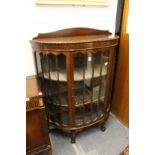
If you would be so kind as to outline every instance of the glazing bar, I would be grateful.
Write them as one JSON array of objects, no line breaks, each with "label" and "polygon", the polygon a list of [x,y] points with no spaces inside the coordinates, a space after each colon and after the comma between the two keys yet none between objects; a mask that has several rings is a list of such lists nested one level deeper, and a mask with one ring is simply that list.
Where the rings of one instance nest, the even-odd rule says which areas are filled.
[{"label": "glazing bar", "polygon": [[46,87],[44,79],[44,66],[43,68],[44,64],[44,54],[42,53],[40,53],[40,57],[41,67],[41,80],[43,91],[43,95],[44,93],[46,97],[45,87]]},{"label": "glazing bar", "polygon": [[[99,108],[100,110],[99,106],[100,108],[99,104],[101,104],[100,101],[101,94],[102,82],[102,75],[103,61],[103,53],[101,50],[100,55],[101,53],[100,60],[100,75],[99,88],[98,98],[97,111],[99,117]],[[103,102],[104,102],[104,101],[103,100]]]},{"label": "glazing bar", "polygon": [[51,59],[50,58],[51,54],[49,54],[47,55],[48,65],[48,69],[49,79],[51,83],[51,72],[50,74],[51,68]]},{"label": "glazing bar", "polygon": [[63,123],[62,120],[63,115],[62,106],[61,100],[60,87],[59,75],[60,69],[59,71],[58,59],[58,55],[54,56],[56,57],[56,65],[57,79],[58,91],[58,95],[60,107],[60,117],[61,121],[60,119],[61,123]]},{"label": "glazing bar", "polygon": [[47,68],[49,76],[49,81],[48,94],[50,99],[51,93],[51,89],[52,91],[51,84],[52,80],[51,79],[51,59],[50,58],[51,54],[47,54]]},{"label": "glazing bar", "polygon": [[73,63],[74,65],[73,58],[73,54],[72,52],[68,52],[67,55],[66,63],[67,69],[67,83],[68,91],[69,107],[68,105],[69,109],[69,115],[70,121],[69,119],[70,123],[69,121],[70,125],[70,127],[74,127],[75,123],[75,111],[74,107],[75,109],[74,104],[75,104],[74,101],[75,103],[74,98],[74,88],[73,81],[74,79],[73,74],[74,76],[73,71]]},{"label": "glazing bar", "polygon": [[[48,104],[50,102],[51,104],[51,93],[52,95],[51,90],[52,90],[51,83],[52,82],[51,77],[50,70],[51,72],[51,57],[50,59],[51,54],[47,54],[47,58],[46,56],[47,61],[47,65],[49,77],[49,85],[47,89],[48,91],[48,98],[47,96]],[[49,111],[49,109],[47,110],[49,119],[51,120],[51,116],[50,118],[51,114]],[[53,119],[52,122],[55,122],[55,119]],[[48,107],[48,106],[47,105],[47,107]]]},{"label": "glazing bar", "polygon": [[93,88],[94,74],[94,66],[95,62],[94,64],[95,58],[94,57],[94,53],[92,53],[92,64],[91,62],[92,66],[91,64],[92,68],[92,73],[91,86],[91,119],[93,119]]},{"label": "glazing bar", "polygon": [[83,120],[82,120],[84,125],[85,121],[84,119],[85,117],[84,118],[85,112],[85,75],[86,61],[86,56],[87,55],[83,54],[83,107],[82,105],[83,113]]},{"label": "glazing bar", "polygon": [[38,68],[37,57],[37,53],[38,52],[34,51],[34,55],[35,63],[36,68],[37,78],[39,77]]}]

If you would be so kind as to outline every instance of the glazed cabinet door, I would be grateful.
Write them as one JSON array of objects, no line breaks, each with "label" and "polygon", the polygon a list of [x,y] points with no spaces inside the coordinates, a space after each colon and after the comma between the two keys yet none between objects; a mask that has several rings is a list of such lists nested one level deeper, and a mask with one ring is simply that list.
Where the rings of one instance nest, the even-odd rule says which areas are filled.
[{"label": "glazed cabinet door", "polygon": [[66,60],[66,56],[65,54],[61,54],[49,53],[48,54],[38,53],[36,57],[37,57],[38,75],[41,79],[42,84],[45,96],[46,109],[48,117],[53,123],[57,125],[68,126],[69,124],[69,101],[68,97],[67,72]]},{"label": "glazed cabinet door", "polygon": [[108,72],[109,68],[109,62],[110,50],[99,50],[97,51],[93,51],[89,52],[89,51],[82,53],[74,53],[73,58],[73,82],[74,80],[73,88],[74,98],[73,103],[74,101],[75,119],[75,126],[81,126],[85,124],[90,124],[88,123],[94,122],[104,117],[105,113],[105,110],[104,110],[106,103],[105,103],[107,91],[109,89],[107,85]]}]

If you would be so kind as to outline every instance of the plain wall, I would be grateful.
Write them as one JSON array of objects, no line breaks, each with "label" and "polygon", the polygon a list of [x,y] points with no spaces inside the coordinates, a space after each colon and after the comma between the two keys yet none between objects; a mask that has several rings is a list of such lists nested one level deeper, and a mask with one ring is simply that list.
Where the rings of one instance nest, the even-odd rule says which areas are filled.
[{"label": "plain wall", "polygon": [[[110,5],[108,6],[101,6],[103,7],[95,6],[85,6],[53,5],[36,5],[34,1],[28,1],[27,4],[29,9],[28,12],[29,12],[26,19],[26,23],[24,32],[23,37],[24,35],[25,46],[24,50],[26,51],[26,75],[32,75],[36,74],[35,69],[33,56],[31,46],[29,42],[29,41],[39,33],[50,32],[61,29],[65,28],[76,27],[87,27],[108,30],[113,33],[114,33],[115,29],[115,24],[117,5],[117,0],[110,0]],[[22,9],[27,9],[27,7],[26,7]]]}]

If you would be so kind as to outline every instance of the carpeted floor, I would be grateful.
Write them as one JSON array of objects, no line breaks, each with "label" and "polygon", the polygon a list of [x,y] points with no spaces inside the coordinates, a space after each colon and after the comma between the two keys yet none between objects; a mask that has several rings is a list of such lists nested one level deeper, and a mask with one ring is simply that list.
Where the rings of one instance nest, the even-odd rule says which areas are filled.
[{"label": "carpeted floor", "polygon": [[[125,147],[129,145],[129,132],[128,128],[124,127],[115,117],[111,116],[110,116],[106,124],[106,131],[104,132],[101,131],[98,126],[96,126],[88,128],[79,134],[77,136],[76,140],[76,144],[70,144],[70,137],[62,133],[63,132],[53,131],[50,135],[50,137],[53,150],[52,155],[118,155],[123,151]],[[48,153],[42,153],[38,155],[45,155]]]}]

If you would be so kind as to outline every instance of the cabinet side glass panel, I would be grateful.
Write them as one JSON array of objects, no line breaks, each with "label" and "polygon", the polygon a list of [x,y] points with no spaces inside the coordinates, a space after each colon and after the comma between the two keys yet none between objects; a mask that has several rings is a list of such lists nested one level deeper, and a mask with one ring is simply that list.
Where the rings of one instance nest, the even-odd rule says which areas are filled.
[{"label": "cabinet side glass panel", "polygon": [[36,64],[37,66],[36,67],[38,72],[38,76],[41,77],[41,71],[42,73],[41,67],[41,63],[40,59],[41,61],[40,57],[40,53],[38,52],[35,53],[36,59]]}]

